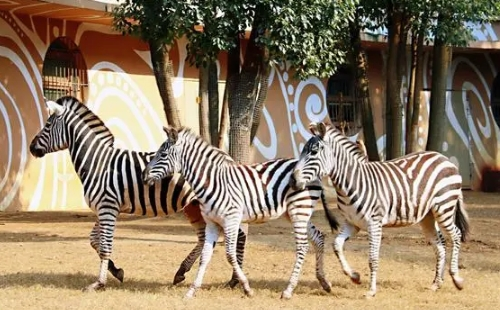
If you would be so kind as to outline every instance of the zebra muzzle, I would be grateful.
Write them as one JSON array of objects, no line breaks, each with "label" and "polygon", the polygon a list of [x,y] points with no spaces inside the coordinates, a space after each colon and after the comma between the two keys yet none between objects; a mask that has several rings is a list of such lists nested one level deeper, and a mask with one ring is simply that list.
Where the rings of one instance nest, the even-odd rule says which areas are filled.
[{"label": "zebra muzzle", "polygon": [[154,178],[150,177],[150,170],[149,168],[145,168],[143,171],[142,176],[144,184],[147,185],[152,186],[155,182]]},{"label": "zebra muzzle", "polygon": [[38,158],[42,158],[45,154],[44,150],[40,149],[41,148],[36,147],[35,143],[31,143],[30,146],[30,153],[34,156]]}]

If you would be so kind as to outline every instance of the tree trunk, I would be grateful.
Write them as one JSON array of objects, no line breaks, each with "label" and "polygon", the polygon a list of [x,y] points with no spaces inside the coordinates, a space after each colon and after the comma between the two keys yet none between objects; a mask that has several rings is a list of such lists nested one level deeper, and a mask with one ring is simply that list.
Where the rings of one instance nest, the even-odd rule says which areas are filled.
[{"label": "tree trunk", "polygon": [[444,124],[445,118],[446,97],[447,83],[447,74],[452,55],[452,48],[444,44],[442,40],[438,37],[435,41],[433,49],[432,79],[430,105],[429,126],[429,131],[426,149],[434,151],[441,151],[441,145],[444,140],[445,128]]},{"label": "tree trunk", "polygon": [[238,78],[233,88],[229,88],[229,112],[230,116],[229,141],[230,142],[229,153],[235,160],[241,163],[250,163],[250,151],[251,125],[253,114],[252,114],[255,104],[257,74],[251,70],[245,70],[243,69]]},{"label": "tree trunk", "polygon": [[411,125],[410,139],[408,143],[410,146],[409,153],[414,152],[418,150],[418,135],[419,119],[421,108],[421,91],[423,88],[424,66],[424,58],[426,53],[424,50],[425,26],[423,26],[419,32],[417,41],[416,54],[416,63],[414,83],[413,102]]},{"label": "tree trunk", "polygon": [[370,161],[380,161],[376,137],[369,91],[369,85],[367,75],[368,60],[365,52],[361,45],[361,28],[359,23],[361,16],[357,10],[354,21],[349,22],[350,37],[350,41],[352,49],[355,67],[355,81],[357,98],[359,98],[361,107],[361,114],[364,138],[365,142],[365,147]]},{"label": "tree trunk", "polygon": [[234,88],[233,84],[235,83],[239,75],[240,71],[240,42],[238,37],[235,42],[236,44],[234,48],[228,51],[227,58],[227,70],[226,83],[224,93],[219,133],[219,148],[224,149],[225,143],[225,138],[229,125],[229,97],[230,89]]},{"label": "tree trunk", "polygon": [[406,134],[405,153],[408,154],[412,152],[413,147],[411,143],[412,138],[412,122],[414,110],[414,104],[415,94],[416,90],[415,85],[416,72],[418,56],[417,52],[418,38],[418,33],[412,33],[411,50],[411,63],[409,79],[408,86],[406,108]]},{"label": "tree trunk", "polygon": [[208,93],[209,121],[209,127],[211,142],[212,145],[217,146],[219,137],[219,96],[218,83],[217,66],[216,61],[210,61],[208,68]]},{"label": "tree trunk", "polygon": [[403,108],[400,96],[401,86],[400,66],[398,57],[399,43],[401,40],[402,20],[402,16],[400,12],[395,11],[391,8],[388,18],[388,52],[387,63],[386,88],[386,160],[395,158],[402,155],[402,148],[403,128],[402,124]]},{"label": "tree trunk", "polygon": [[174,95],[172,83],[173,83],[173,67],[169,57],[168,47],[161,43],[151,40],[147,43],[149,44],[151,60],[156,83],[162,100],[164,110],[168,124],[176,128],[181,128],[181,123],[179,113]]},{"label": "tree trunk", "polygon": [[[250,163],[251,129],[254,109],[257,97],[259,77],[264,67],[264,51],[262,47],[257,45],[256,38],[260,35],[259,31],[261,31],[260,20],[257,15],[252,25],[252,29],[246,49],[243,65],[240,73],[234,81],[234,85],[229,88],[229,106],[230,122],[229,137],[230,141],[229,154],[237,161],[241,163]],[[234,79],[230,79],[231,85]]]},{"label": "tree trunk", "polygon": [[209,98],[208,89],[209,71],[208,66],[201,65],[199,68],[199,93],[198,97],[199,117],[199,132],[200,136],[208,142],[212,140],[210,138],[209,121]]},{"label": "tree trunk", "polygon": [[259,80],[259,88],[256,102],[255,107],[253,114],[253,119],[252,121],[250,141],[252,144],[257,132],[260,122],[265,101],[267,99],[269,75],[269,71],[270,67],[266,66],[260,75]]},{"label": "tree trunk", "polygon": [[226,78],[226,83],[224,92],[223,97],[223,101],[221,115],[219,131],[218,140],[218,148],[223,149],[225,149],[226,134],[229,126],[229,117],[228,96],[228,82]]}]

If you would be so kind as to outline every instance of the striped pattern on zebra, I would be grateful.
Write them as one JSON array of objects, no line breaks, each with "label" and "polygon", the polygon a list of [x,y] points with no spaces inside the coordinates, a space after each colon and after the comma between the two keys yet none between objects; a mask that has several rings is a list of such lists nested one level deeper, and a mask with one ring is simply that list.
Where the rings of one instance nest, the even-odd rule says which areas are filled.
[{"label": "striped pattern on zebra", "polygon": [[334,249],[344,271],[354,282],[359,283],[359,274],[351,269],[344,256],[343,249],[344,242],[361,229],[368,231],[370,248],[369,262],[370,270],[370,289],[365,296],[370,297],[376,295],[376,280],[382,232],[382,227],[401,227],[419,223],[426,237],[435,246],[436,260],[436,273],[431,288],[436,291],[443,283],[446,254],[446,244],[441,229],[451,237],[453,243],[450,270],[450,274],[457,289],[463,289],[463,279],[459,276],[458,261],[461,241],[465,241],[469,233],[468,215],[463,204],[462,189],[462,179],[456,166],[447,158],[439,153],[426,151],[411,154],[385,162],[370,162],[360,157],[360,153],[352,143],[336,129],[323,123],[311,123],[310,129],[314,136],[308,140],[301,153],[293,173],[291,184],[294,188],[302,188],[310,182],[328,174],[336,189],[338,197],[338,206],[345,216],[346,220],[334,242]]},{"label": "striped pattern on zebra", "polygon": [[[290,298],[297,283],[305,256],[308,250],[308,237],[316,248],[316,275],[324,290],[331,292],[331,285],[325,278],[323,268],[323,234],[309,221],[315,205],[322,195],[322,187],[319,181],[307,186],[302,190],[297,191],[290,188],[289,181],[296,159],[278,159],[259,164],[247,165],[239,164],[229,159],[225,153],[209,144],[186,127],[178,131],[173,128],[163,128],[167,134],[167,139],[144,171],[144,181],[150,184],[176,173],[181,173],[192,187],[196,195],[201,202],[202,213],[207,223],[205,242],[200,260],[200,266],[195,280],[184,297],[191,298],[200,287],[207,267],[213,252],[213,243],[218,237],[220,226],[224,232],[227,259],[232,266],[248,296],[254,295],[246,277],[236,262],[235,247],[237,228],[240,222],[260,223],[275,219],[286,213],[293,224],[296,244],[296,261],[287,287],[282,294],[282,298]],[[338,225],[335,218],[330,214],[324,201],[325,211],[331,226]]]},{"label": "striped pattern on zebra", "polygon": [[[95,224],[90,234],[90,243],[99,255],[101,262],[98,280],[85,289],[90,290],[100,289],[105,287],[107,270],[122,283],[125,274],[122,268],[117,268],[110,258],[112,252],[113,236],[118,214],[125,213],[150,216],[164,215],[180,212],[184,213],[197,233],[198,241],[196,246],[181,264],[174,278],[174,284],[182,282],[185,274],[192,266],[201,253],[205,237],[205,223],[200,212],[199,202],[195,197],[192,190],[182,177],[178,175],[167,178],[153,186],[144,186],[141,177],[142,171],[155,152],[138,152],[114,147],[114,136],[98,116],[75,98],[70,96],[60,98],[55,102],[51,101],[47,102],[50,115],[45,125],[31,142],[30,151],[34,157],[42,157],[46,154],[68,149],[76,172],[79,176],[84,190],[84,195],[88,205],[98,215]],[[246,238],[246,227],[239,231],[238,248],[238,261],[242,263],[244,246]],[[234,274],[232,279],[228,284],[233,287],[239,283]]]}]

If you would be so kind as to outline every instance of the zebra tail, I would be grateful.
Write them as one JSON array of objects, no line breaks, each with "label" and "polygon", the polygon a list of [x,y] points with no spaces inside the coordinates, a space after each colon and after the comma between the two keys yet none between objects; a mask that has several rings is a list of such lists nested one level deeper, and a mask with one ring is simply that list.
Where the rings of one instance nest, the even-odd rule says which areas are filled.
[{"label": "zebra tail", "polygon": [[461,240],[462,242],[466,242],[468,237],[470,233],[470,225],[468,215],[463,203],[463,198],[461,194],[458,200],[457,204],[455,216],[455,224],[461,232]]},{"label": "zebra tail", "polygon": [[322,203],[325,213],[325,215],[330,227],[332,230],[332,232],[337,231],[339,227],[339,223],[336,218],[330,210],[329,210],[324,192],[323,188],[321,191],[321,197]]}]

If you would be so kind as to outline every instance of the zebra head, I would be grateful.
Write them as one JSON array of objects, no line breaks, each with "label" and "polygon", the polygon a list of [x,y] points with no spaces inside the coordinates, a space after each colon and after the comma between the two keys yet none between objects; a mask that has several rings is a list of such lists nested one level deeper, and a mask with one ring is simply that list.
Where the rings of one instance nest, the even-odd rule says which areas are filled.
[{"label": "zebra head", "polygon": [[304,189],[306,185],[318,179],[320,179],[327,174],[330,170],[331,161],[329,159],[332,155],[331,149],[328,145],[327,137],[326,133],[328,128],[324,123],[320,122],[321,123],[311,123],[309,128],[313,135],[307,142],[303,148],[298,160],[294,168],[293,173],[290,179],[290,186],[295,189]]},{"label": "zebra head", "polygon": [[46,154],[62,150],[68,148],[68,134],[67,134],[65,117],[67,109],[66,105],[67,101],[76,100],[76,98],[70,97],[61,97],[56,102],[52,101],[45,101],[50,115],[44,126],[33,139],[30,145],[30,151],[33,156],[40,158]]},{"label": "zebra head", "polygon": [[167,135],[167,139],[160,147],[153,158],[146,167],[143,172],[143,180],[145,184],[152,185],[157,181],[170,176],[177,172],[181,171],[180,153],[181,149],[179,141],[179,133],[174,127],[163,127],[163,129]]}]

